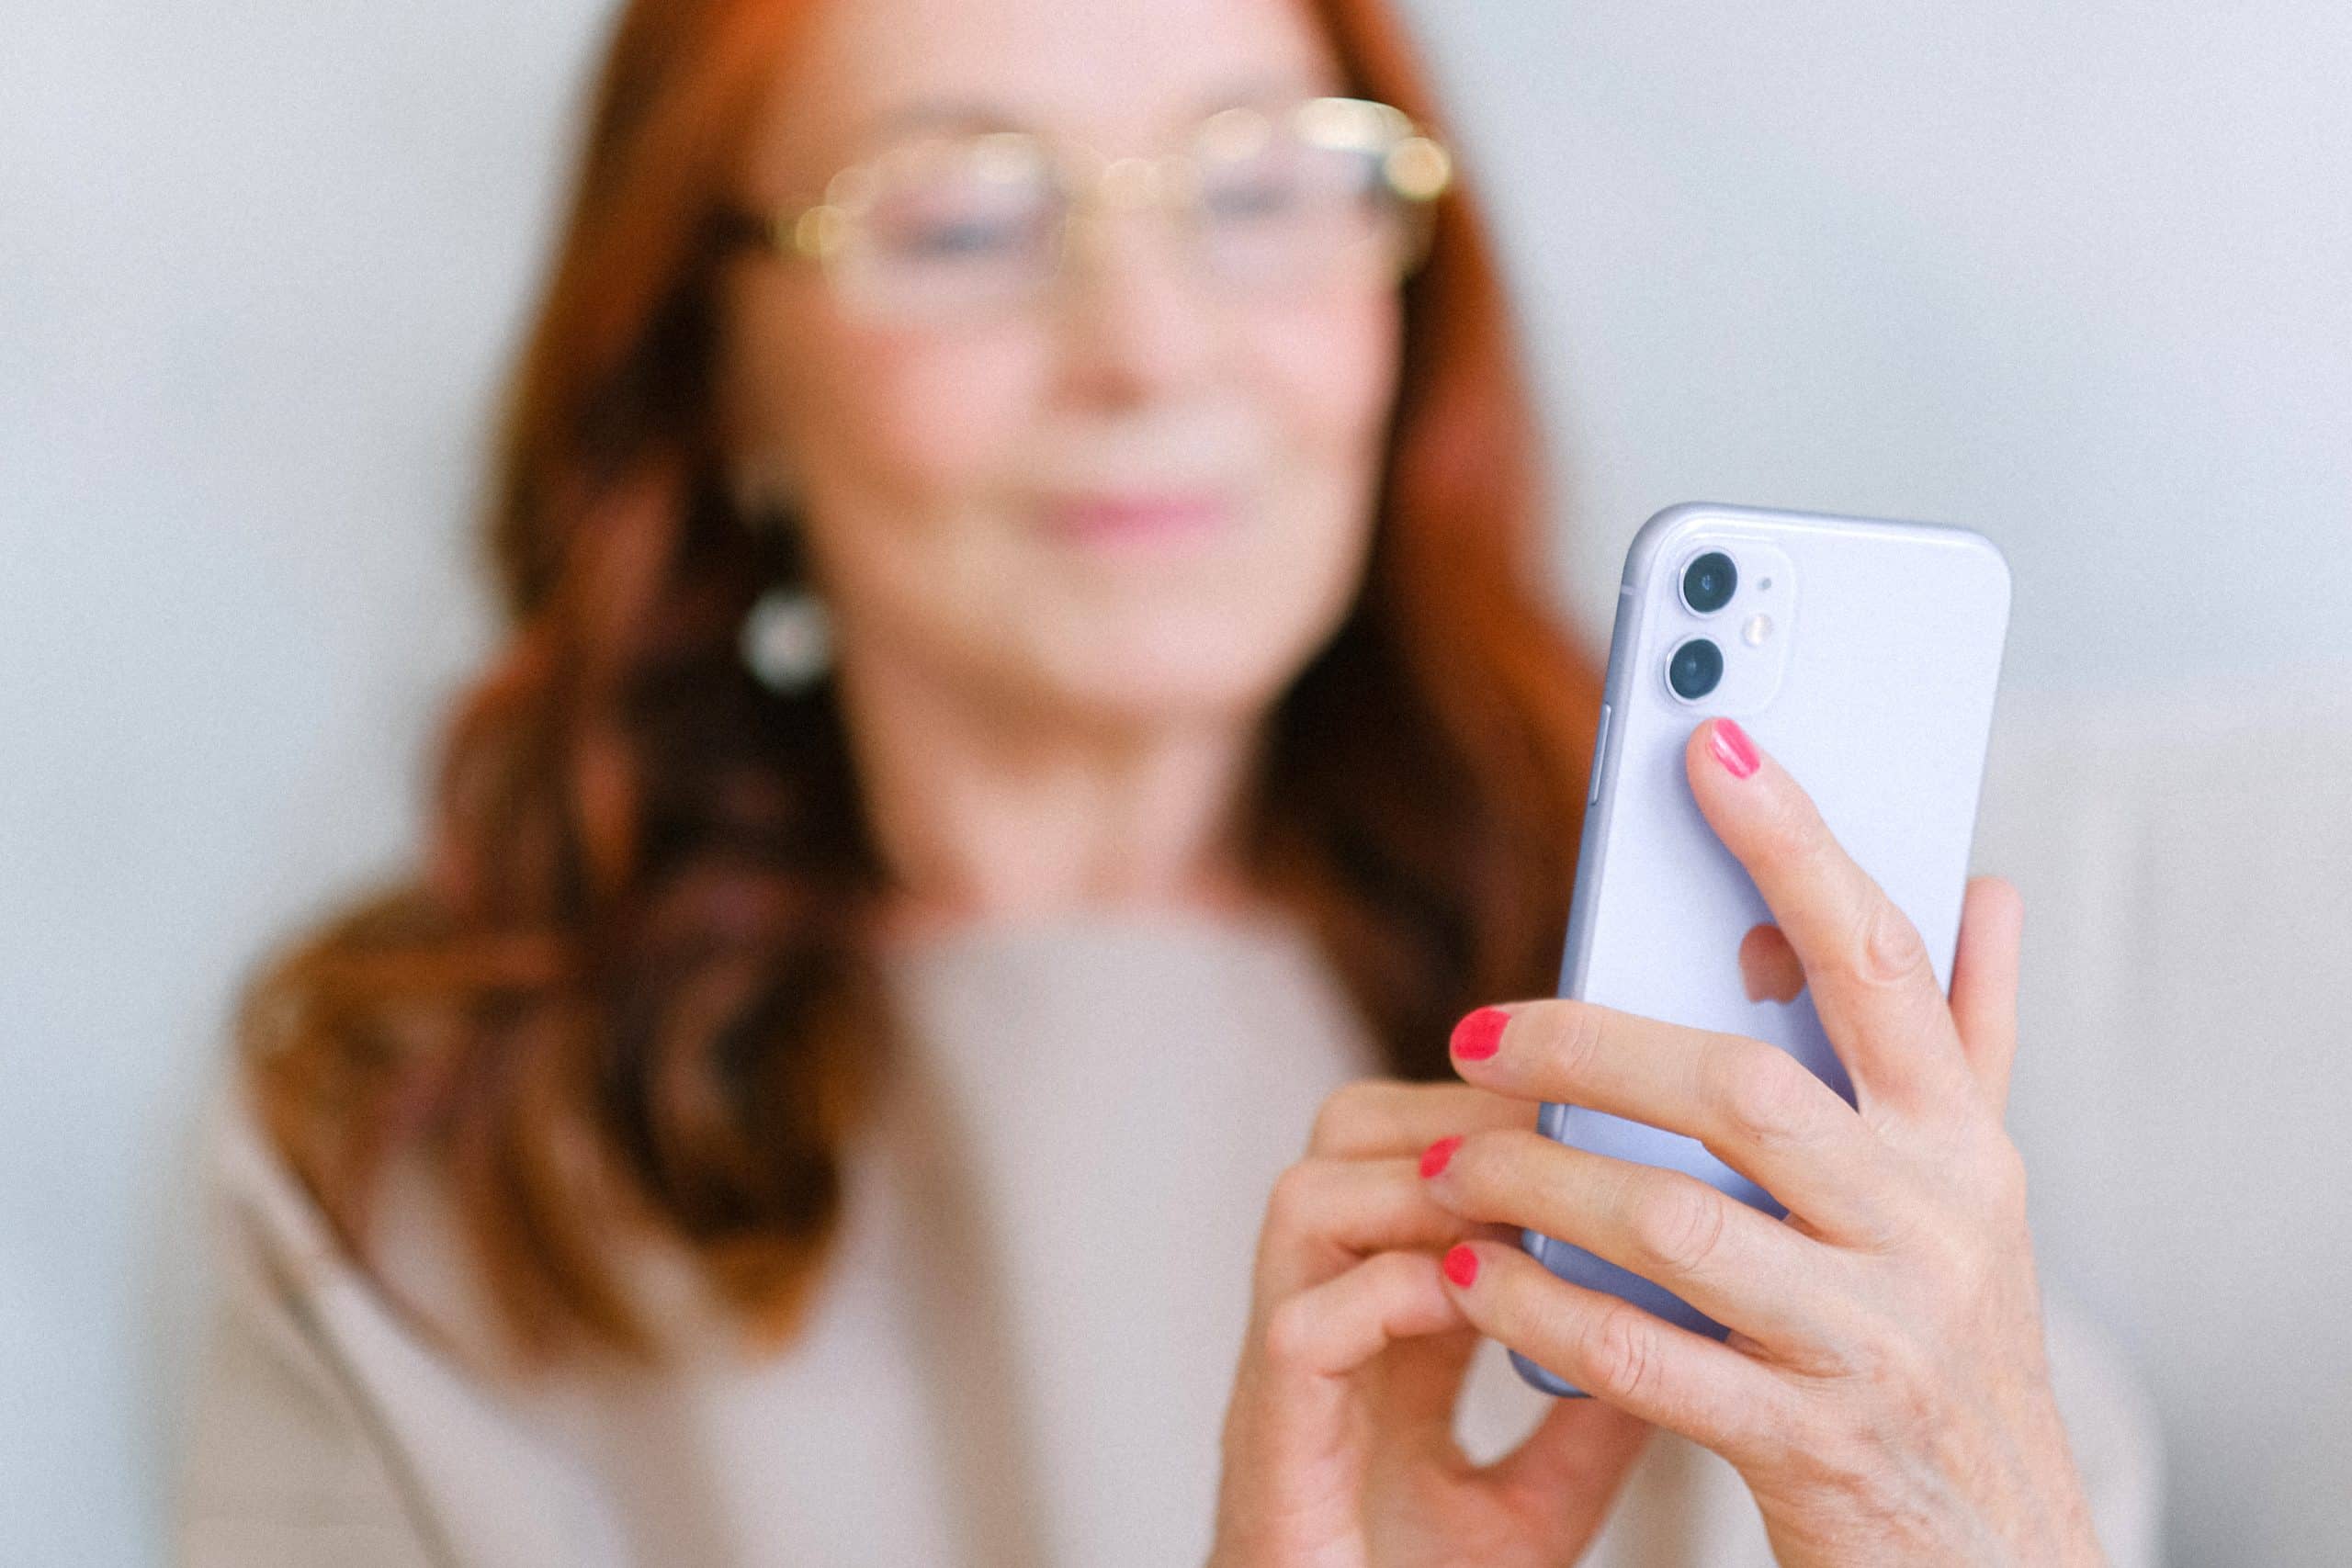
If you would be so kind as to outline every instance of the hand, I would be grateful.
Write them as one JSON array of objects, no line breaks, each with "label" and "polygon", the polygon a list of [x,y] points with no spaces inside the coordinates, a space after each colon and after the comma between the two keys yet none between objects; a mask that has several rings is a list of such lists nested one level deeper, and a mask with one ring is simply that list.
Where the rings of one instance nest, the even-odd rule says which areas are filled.
[{"label": "hand", "polygon": [[1582,1551],[1654,1427],[1600,1402],[1563,1399],[1520,1448],[1485,1466],[1473,1466],[1453,1438],[1455,1399],[1479,1337],[1441,1282],[1436,1251],[1472,1235],[1508,1243],[1516,1227],[1464,1221],[1432,1199],[1417,1165],[1424,1146],[1441,1135],[1534,1136],[1534,1106],[1467,1086],[1369,1079],[1341,1088],[1320,1109],[1306,1157],[1282,1173],[1270,1201],[1257,1252],[1250,1321],[1223,1432],[1223,1469],[1211,1568],[1401,1568],[1426,1563],[1510,1568],[1571,1563]]},{"label": "hand", "polygon": [[1969,885],[1948,1003],[1918,931],[1837,843],[1798,784],[1725,720],[1700,725],[1686,746],[1686,771],[1702,814],[1752,877],[1801,964],[1826,1032],[1849,1072],[1858,1105],[1847,1101],[1779,1047],[1560,999],[1511,1004],[1491,1055],[1472,1056],[1498,1020],[1456,1031],[1456,1068],[1469,1082],[1518,1100],[1571,1101],[1692,1136],[1791,1211],[1779,1221],[1686,1174],[1573,1149],[1525,1127],[1470,1134],[1427,1184],[1441,1204],[1467,1220],[1523,1225],[1568,1241],[1662,1284],[1731,1330],[1719,1343],[1608,1295],[1562,1281],[1513,1245],[1474,1238],[1461,1247],[1446,1288],[1477,1326],[1596,1396],[1722,1453],[1752,1489],[1780,1563],[2103,1563],[2048,1379],[2020,1156],[2001,1127],[2013,1051],[2020,902],[2006,882],[1979,878]]}]

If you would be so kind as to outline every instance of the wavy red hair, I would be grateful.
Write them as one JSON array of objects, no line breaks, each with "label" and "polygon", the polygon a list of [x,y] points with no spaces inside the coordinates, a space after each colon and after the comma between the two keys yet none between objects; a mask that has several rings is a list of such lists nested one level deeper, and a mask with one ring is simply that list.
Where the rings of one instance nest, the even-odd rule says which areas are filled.
[{"label": "wavy red hair", "polygon": [[[268,956],[240,999],[241,1066],[265,1125],[356,1257],[367,1259],[372,1205],[390,1161],[419,1155],[441,1179],[518,1360],[598,1350],[650,1355],[659,1339],[625,1282],[614,1239],[639,1223],[680,1240],[744,1327],[770,1343],[789,1337],[842,1219],[842,1155],[894,1060],[888,1003],[866,934],[884,884],[829,687],[787,699],[755,684],[736,657],[737,627],[753,597],[796,565],[729,508],[714,443],[715,220],[752,116],[810,6],[784,0],[632,0],[609,41],[568,219],[508,393],[484,537],[509,630],[442,732],[423,865]],[[1480,1000],[1550,992],[1572,875],[1598,701],[1598,672],[1545,607],[1538,432],[1495,258],[1467,187],[1441,197],[1426,265],[1405,284],[1405,346],[1365,584],[1343,626],[1281,697],[1250,806],[1250,852],[1262,887],[1311,929],[1396,1077],[1443,1078],[1451,1021]],[[1379,0],[1312,0],[1353,84],[1444,133],[1401,24]]]}]

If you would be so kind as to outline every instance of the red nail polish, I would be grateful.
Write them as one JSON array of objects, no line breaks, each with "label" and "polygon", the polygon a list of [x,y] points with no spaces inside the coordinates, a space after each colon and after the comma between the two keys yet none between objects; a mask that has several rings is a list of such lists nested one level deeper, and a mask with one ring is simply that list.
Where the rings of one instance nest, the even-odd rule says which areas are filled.
[{"label": "red nail polish", "polygon": [[1453,1154],[1463,1141],[1463,1135],[1457,1134],[1440,1138],[1428,1146],[1420,1159],[1419,1173],[1423,1178],[1434,1177],[1443,1169]]},{"label": "red nail polish", "polygon": [[1736,777],[1745,778],[1753,774],[1760,765],[1760,759],[1750,739],[1735,721],[1727,717],[1718,717],[1713,720],[1710,734],[1709,750],[1718,761]]},{"label": "red nail polish", "polygon": [[1452,1034],[1450,1046],[1453,1054],[1466,1059],[1482,1060],[1493,1055],[1498,1050],[1501,1034],[1509,1021],[1509,1014],[1500,1008],[1487,1006],[1476,1009],[1459,1021]]},{"label": "red nail polish", "polygon": [[1479,1262],[1477,1254],[1466,1244],[1457,1244],[1443,1256],[1442,1267],[1446,1276],[1457,1285],[1466,1287],[1473,1283],[1478,1271]]}]

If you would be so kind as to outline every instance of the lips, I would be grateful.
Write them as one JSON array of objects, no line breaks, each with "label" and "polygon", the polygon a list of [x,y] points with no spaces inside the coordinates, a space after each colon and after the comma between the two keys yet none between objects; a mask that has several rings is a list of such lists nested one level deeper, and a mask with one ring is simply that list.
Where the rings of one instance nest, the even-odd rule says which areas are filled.
[{"label": "lips", "polygon": [[1230,515],[1231,507],[1224,493],[1209,489],[1172,489],[1153,491],[1087,491],[1066,492],[1048,498],[1044,510],[1049,526],[1058,536],[1075,542],[1105,545],[1177,538],[1204,533],[1223,524]]}]

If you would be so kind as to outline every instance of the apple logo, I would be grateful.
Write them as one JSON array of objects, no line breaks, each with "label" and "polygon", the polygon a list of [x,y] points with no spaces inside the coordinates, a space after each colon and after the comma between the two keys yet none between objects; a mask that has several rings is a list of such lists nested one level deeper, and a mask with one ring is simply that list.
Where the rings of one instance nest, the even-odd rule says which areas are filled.
[{"label": "apple logo", "polygon": [[1746,994],[1750,1001],[1770,1000],[1785,1004],[1794,999],[1804,989],[1805,980],[1800,961],[1778,926],[1768,922],[1756,925],[1744,936],[1738,950],[1738,964]]}]

